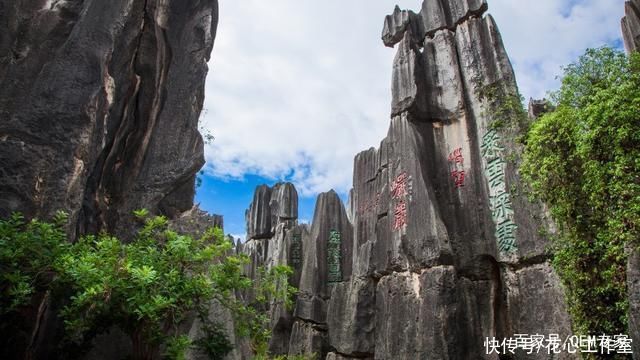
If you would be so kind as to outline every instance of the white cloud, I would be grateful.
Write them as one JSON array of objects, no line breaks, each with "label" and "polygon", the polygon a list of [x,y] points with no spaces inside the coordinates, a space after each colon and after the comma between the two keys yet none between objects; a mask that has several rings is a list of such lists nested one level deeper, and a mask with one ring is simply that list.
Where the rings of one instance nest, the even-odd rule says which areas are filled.
[{"label": "white cloud", "polygon": [[[391,64],[394,50],[383,47],[380,37],[384,15],[392,11],[394,4],[367,0],[328,0],[315,2],[294,0],[220,0],[221,16],[207,83],[203,124],[216,138],[207,148],[208,173],[223,178],[239,178],[250,173],[275,179],[290,178],[302,194],[311,195],[332,189],[345,193],[351,186],[353,158],[357,152],[379,143],[386,133],[389,117]],[[539,0],[534,3],[514,0],[490,0],[490,11],[500,26],[507,49],[515,66],[521,89],[525,96],[539,97],[558,84],[553,80],[560,72],[560,67],[575,59],[585,48],[601,45],[619,37],[619,22],[623,9],[623,1],[599,0]],[[419,0],[399,1],[401,7],[419,10]]]},{"label": "white cloud", "polygon": [[624,0],[537,0],[533,2],[510,0],[489,0],[490,11],[498,24],[506,47],[515,69],[521,92],[527,97],[541,98],[550,90],[556,89],[559,85],[558,77],[562,72],[562,67],[574,61],[589,47],[597,47],[614,42],[621,37],[620,23],[624,10]]}]

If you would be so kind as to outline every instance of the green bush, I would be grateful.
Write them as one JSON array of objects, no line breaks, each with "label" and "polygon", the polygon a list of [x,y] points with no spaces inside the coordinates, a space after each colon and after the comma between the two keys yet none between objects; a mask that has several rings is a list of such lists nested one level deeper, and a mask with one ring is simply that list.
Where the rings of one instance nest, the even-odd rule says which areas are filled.
[{"label": "green bush", "polygon": [[522,173],[532,186],[534,196],[548,204],[552,215],[559,227],[559,232],[554,242],[554,264],[565,287],[576,332],[583,334],[611,334],[626,333],[628,300],[626,284],[626,265],[625,246],[637,246],[640,233],[640,91],[640,56],[634,53],[629,59],[622,53],[609,48],[590,49],[577,62],[566,68],[560,90],[552,96],[556,110],[543,116],[533,125],[527,136]]},{"label": "green bush", "polygon": [[[260,295],[255,304],[246,305],[236,299],[235,292],[255,287],[251,280],[243,274],[243,268],[250,260],[244,255],[235,255],[230,251],[234,245],[224,237],[221,228],[210,229],[199,238],[179,234],[169,229],[167,218],[161,217],[149,217],[147,211],[141,210],[134,213],[143,223],[135,238],[126,243],[105,233],[81,238],[73,244],[68,243],[63,228],[67,218],[60,213],[51,224],[34,220],[26,223],[20,214],[0,223],[0,244],[2,304],[2,314],[10,313],[29,303],[34,292],[50,290],[54,285],[65,290],[57,293],[70,294],[60,315],[65,323],[67,343],[81,348],[96,335],[114,326],[118,327],[130,336],[133,346],[133,359],[165,358],[183,359],[187,350],[196,347],[212,358],[220,358],[233,349],[221,326],[209,320],[209,309],[213,300],[230,310],[235,319],[240,335],[251,337],[254,348],[265,353],[270,334],[266,327],[268,320],[266,315],[257,310],[262,302],[291,304],[290,296],[296,291],[286,283],[292,269],[280,266],[261,272],[263,278],[258,282],[256,293]],[[202,325],[202,337],[193,341],[185,335],[183,324],[197,315]]]},{"label": "green bush", "polygon": [[67,249],[67,240],[63,227],[67,219],[66,214],[60,212],[54,218],[52,223],[43,222],[36,219],[27,222],[22,215],[17,213],[7,220],[0,220],[0,316],[10,313],[30,303],[32,297],[35,293],[47,290],[54,278],[53,262]]}]

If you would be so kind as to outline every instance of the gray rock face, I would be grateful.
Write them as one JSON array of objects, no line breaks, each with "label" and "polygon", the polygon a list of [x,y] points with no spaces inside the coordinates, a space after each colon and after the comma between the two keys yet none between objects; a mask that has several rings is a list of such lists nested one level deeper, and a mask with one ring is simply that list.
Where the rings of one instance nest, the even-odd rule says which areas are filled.
[{"label": "gray rock face", "polygon": [[359,357],[368,356],[373,356],[376,342],[375,335],[375,291],[376,287],[372,278],[354,278],[349,282],[344,282],[335,285],[329,302],[327,322],[330,344],[341,354],[351,354]]},{"label": "gray rock face", "polygon": [[537,100],[531,98],[529,102],[528,109],[528,115],[530,119],[535,119],[539,117],[548,112],[553,111],[553,107],[551,103],[546,99],[541,99]]},{"label": "gray rock face", "polygon": [[217,1],[211,0],[190,4],[179,1],[85,1],[38,2],[1,1],[3,12],[0,42],[0,179],[0,216],[15,211],[46,217],[59,209],[70,212],[74,232],[82,233],[99,230],[121,233],[133,210],[143,208],[173,217],[193,206],[195,174],[203,164],[203,142],[196,126],[202,105],[207,64],[213,44],[218,15]]},{"label": "gray rock face", "polygon": [[[203,102],[207,65],[214,42],[218,17],[217,0],[190,2],[175,0],[124,0],[24,1],[0,0],[0,216],[4,217],[17,210],[30,217],[48,218],[59,209],[70,213],[69,229],[72,236],[103,230],[119,235],[130,235],[133,220],[132,211],[141,208],[173,218],[192,208],[196,173],[204,163],[203,142],[197,126]],[[54,340],[52,336],[44,336],[36,331],[39,339],[31,339],[36,350],[49,354],[44,344]],[[22,346],[9,339],[16,348]]]},{"label": "gray rock face", "polygon": [[266,239],[270,238],[274,235],[276,224],[289,220],[297,220],[297,214],[298,198],[296,189],[290,183],[278,183],[272,188],[265,185],[258,186],[255,191],[253,200],[249,208],[246,212],[247,231],[248,229],[247,239]]},{"label": "gray rock face", "polygon": [[223,229],[224,227],[222,215],[211,215],[202,210],[196,205],[190,210],[183,213],[178,217],[174,219],[170,222],[170,226],[179,233],[184,234],[189,234],[193,236],[198,236],[210,228],[215,227]]},{"label": "gray rock face", "polygon": [[640,47],[640,0],[630,0],[625,2],[625,15],[621,21],[624,44],[627,52],[637,51]]},{"label": "gray rock face", "polygon": [[327,344],[326,337],[326,329],[323,328],[315,324],[303,321],[296,321],[293,326],[291,341],[289,345],[289,354],[293,355],[308,354],[317,354],[321,356],[326,353]]},{"label": "gray rock face", "polygon": [[454,29],[459,24],[471,16],[480,16],[488,9],[486,0],[425,0],[422,5],[422,9],[420,13],[423,23],[423,28],[428,36],[436,31],[447,28]]},{"label": "gray rock face", "polygon": [[392,47],[403,39],[406,32],[409,31],[412,36],[415,43],[420,43],[424,37],[424,31],[422,28],[422,23],[419,19],[418,15],[411,11],[402,10],[396,5],[393,14],[386,16],[382,35],[382,39],[385,46]]}]

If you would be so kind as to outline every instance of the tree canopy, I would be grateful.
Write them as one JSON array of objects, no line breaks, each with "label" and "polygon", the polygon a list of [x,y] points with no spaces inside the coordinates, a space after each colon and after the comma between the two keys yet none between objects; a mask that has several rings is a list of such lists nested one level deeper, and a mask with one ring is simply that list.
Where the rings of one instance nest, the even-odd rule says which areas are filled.
[{"label": "tree canopy", "polygon": [[606,47],[589,50],[574,63],[565,68],[560,89],[551,95],[556,110],[544,115],[532,125],[526,137],[526,147],[521,171],[532,186],[533,195],[547,204],[559,230],[554,242],[554,264],[566,289],[570,310],[576,331],[586,334],[610,334],[627,333],[626,247],[637,247],[640,233],[640,57],[635,53],[629,57],[619,51]]}]

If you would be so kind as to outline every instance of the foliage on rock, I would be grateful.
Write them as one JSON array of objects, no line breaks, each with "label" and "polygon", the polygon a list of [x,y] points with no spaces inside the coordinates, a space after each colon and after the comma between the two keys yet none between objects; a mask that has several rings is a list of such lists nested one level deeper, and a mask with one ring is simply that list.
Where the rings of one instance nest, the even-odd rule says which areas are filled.
[{"label": "foliage on rock", "polygon": [[566,67],[561,88],[552,97],[557,108],[534,123],[527,137],[522,173],[532,186],[534,195],[546,203],[559,228],[554,244],[554,264],[565,286],[575,331],[585,334],[611,334],[626,333],[628,300],[626,285],[626,267],[625,246],[636,246],[640,235],[640,55],[634,54],[628,58],[622,53],[609,48],[590,49],[577,62]]}]

